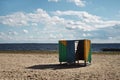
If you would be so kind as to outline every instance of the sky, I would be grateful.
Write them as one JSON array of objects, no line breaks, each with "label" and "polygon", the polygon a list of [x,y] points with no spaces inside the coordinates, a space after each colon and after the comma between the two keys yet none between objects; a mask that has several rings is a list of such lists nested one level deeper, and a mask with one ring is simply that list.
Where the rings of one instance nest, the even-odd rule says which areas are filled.
[{"label": "sky", "polygon": [[60,40],[74,40],[89,39],[94,43],[120,43],[120,4],[119,6],[120,0],[0,0],[0,43],[56,43]]}]

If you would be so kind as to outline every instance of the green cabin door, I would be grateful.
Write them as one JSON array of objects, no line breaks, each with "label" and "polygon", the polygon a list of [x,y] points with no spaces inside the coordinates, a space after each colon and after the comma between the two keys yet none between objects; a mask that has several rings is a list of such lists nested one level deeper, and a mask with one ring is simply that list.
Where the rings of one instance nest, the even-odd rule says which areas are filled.
[{"label": "green cabin door", "polygon": [[67,48],[66,45],[67,47],[67,42],[65,41],[59,41],[59,62],[66,62],[67,60]]},{"label": "green cabin door", "polygon": [[75,41],[67,41],[67,62],[70,63],[75,62]]}]

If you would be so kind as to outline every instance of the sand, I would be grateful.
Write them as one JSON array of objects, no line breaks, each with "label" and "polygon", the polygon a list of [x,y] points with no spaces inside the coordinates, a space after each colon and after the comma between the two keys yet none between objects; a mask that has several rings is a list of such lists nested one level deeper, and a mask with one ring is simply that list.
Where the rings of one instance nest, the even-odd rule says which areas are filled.
[{"label": "sand", "polygon": [[81,64],[79,65],[59,65],[58,56],[58,54],[48,54],[28,53],[27,54],[23,53],[14,54],[12,53],[0,53],[0,80],[120,80],[120,56],[119,54],[113,55],[97,54],[93,54],[92,57],[92,64],[85,67],[82,66],[83,61],[80,61]]}]

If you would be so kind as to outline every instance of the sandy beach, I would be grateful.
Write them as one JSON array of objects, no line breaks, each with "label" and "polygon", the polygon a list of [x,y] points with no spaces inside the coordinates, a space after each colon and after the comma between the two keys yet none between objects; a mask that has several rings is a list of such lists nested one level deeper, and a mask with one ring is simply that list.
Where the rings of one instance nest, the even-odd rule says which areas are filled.
[{"label": "sandy beach", "polygon": [[3,52],[5,53],[0,53],[0,80],[120,80],[120,54],[114,54],[116,55],[108,54],[93,54],[92,57],[92,64],[85,67],[82,66],[83,61],[80,61],[81,64],[79,65],[59,65],[58,56],[58,54],[41,53],[11,53],[7,53]]}]

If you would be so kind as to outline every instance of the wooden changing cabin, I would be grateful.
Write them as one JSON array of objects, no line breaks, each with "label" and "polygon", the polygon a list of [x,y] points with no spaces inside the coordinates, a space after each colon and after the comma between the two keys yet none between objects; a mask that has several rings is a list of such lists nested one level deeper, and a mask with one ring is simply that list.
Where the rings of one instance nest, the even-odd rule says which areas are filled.
[{"label": "wooden changing cabin", "polygon": [[79,60],[84,60],[85,67],[87,62],[91,63],[91,53],[92,55],[91,48],[91,41],[89,40],[84,39],[86,40],[60,40],[59,43],[59,61],[61,65],[63,61],[64,62],[71,63],[76,63],[76,60],[79,64]]}]

